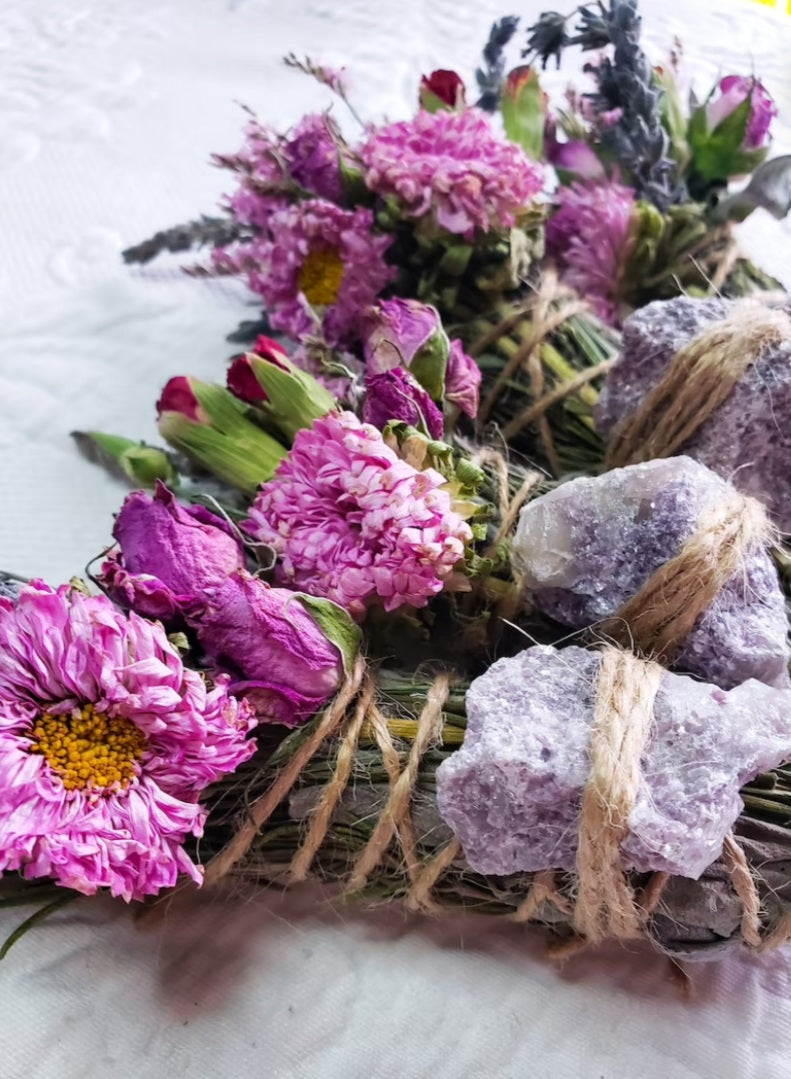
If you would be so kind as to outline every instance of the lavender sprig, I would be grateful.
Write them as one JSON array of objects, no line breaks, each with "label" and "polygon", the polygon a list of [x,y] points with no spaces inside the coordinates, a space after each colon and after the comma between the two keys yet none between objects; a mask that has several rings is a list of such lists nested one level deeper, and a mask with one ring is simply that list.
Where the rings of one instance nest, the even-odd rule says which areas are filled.
[{"label": "lavender sprig", "polygon": [[476,68],[476,79],[481,95],[476,105],[485,111],[492,113],[498,108],[505,72],[505,49],[518,28],[519,18],[515,16],[505,16],[492,25],[488,40],[483,50],[484,67]]},{"label": "lavender sprig", "polygon": [[233,218],[203,216],[199,219],[158,232],[146,240],[122,251],[123,262],[145,264],[164,252],[179,253],[209,245],[213,247],[225,246],[240,238],[242,228]]},{"label": "lavender sprig", "polygon": [[[641,20],[637,12],[637,0],[610,0],[608,8],[601,2],[595,7],[582,6],[566,18],[554,12],[546,13],[530,28],[525,56],[537,55],[544,65],[553,54],[559,64],[564,48],[577,45],[585,52],[613,45],[614,55],[586,68],[596,78],[597,92],[585,95],[597,117],[618,115],[616,122],[604,122],[599,137],[600,149],[625,169],[640,198],[648,199],[662,211],[685,198],[686,193],[668,153],[669,141],[661,119],[662,90],[655,83],[651,66],[640,45]],[[574,36],[567,33],[567,24],[577,13],[580,19]]]}]

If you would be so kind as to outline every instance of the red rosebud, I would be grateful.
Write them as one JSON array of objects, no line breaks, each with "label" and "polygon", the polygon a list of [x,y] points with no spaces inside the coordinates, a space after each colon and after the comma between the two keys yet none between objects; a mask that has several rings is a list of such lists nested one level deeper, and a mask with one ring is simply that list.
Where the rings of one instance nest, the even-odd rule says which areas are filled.
[{"label": "red rosebud", "polygon": [[269,399],[254,372],[249,358],[246,354],[235,358],[228,369],[226,381],[227,387],[237,398],[246,403],[254,405]]},{"label": "red rosebud", "polygon": [[263,358],[279,366],[284,370],[289,370],[286,361],[289,355],[283,346],[273,339],[265,335],[259,335],[256,339],[250,351]]},{"label": "red rosebud", "polygon": [[[451,70],[440,69],[434,71],[428,77],[423,76],[421,80],[420,95],[420,103],[423,108],[434,113],[441,104],[452,110],[460,110],[464,108],[466,103],[466,92],[464,82],[457,73]],[[439,104],[432,99],[438,99]]]},{"label": "red rosebud", "polygon": [[210,421],[194,392],[189,378],[185,376],[177,376],[170,379],[165,386],[156,405],[158,417],[162,417],[163,413],[168,412],[179,413],[196,424],[208,424]]}]

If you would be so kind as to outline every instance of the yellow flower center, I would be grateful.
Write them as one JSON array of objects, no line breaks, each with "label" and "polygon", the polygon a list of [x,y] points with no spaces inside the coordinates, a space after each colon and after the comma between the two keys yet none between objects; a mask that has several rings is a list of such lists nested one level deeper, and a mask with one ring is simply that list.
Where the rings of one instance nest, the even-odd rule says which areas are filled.
[{"label": "yellow flower center", "polygon": [[88,704],[69,713],[56,715],[44,712],[38,719],[32,733],[34,741],[31,752],[43,754],[51,768],[61,777],[64,787],[68,790],[91,788],[126,787],[135,775],[135,765],[146,746],[145,734],[133,723],[124,717],[112,717],[95,710],[94,705]]},{"label": "yellow flower center", "polygon": [[318,247],[311,249],[301,267],[298,280],[299,288],[312,306],[327,306],[336,302],[344,274],[344,265],[337,248]]}]

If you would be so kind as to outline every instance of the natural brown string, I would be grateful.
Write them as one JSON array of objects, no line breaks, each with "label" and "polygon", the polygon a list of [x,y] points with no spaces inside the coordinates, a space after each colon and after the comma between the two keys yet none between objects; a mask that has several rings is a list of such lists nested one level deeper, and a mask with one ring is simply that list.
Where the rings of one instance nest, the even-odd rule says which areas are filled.
[{"label": "natural brown string", "polygon": [[622,869],[620,846],[628,827],[628,821],[636,800],[641,778],[640,761],[653,721],[653,705],[662,674],[661,666],[607,646],[603,650],[596,684],[595,715],[591,744],[591,772],[583,794],[579,827],[577,861],[578,886],[572,921],[574,930],[592,944],[607,938],[632,939],[644,934],[644,915],[636,905],[634,892]]},{"label": "natural brown string", "polygon": [[722,857],[730,875],[734,890],[742,903],[741,933],[746,943],[754,947],[761,945],[760,898],[744,852],[731,832],[724,839]]},{"label": "natural brown string", "polygon": [[674,455],[726,400],[747,368],[758,359],[766,348],[791,336],[791,320],[783,311],[767,307],[755,299],[746,299],[737,303],[727,317],[709,326],[676,353],[659,383],[643,397],[639,406],[615,431],[607,450],[606,467],[611,468]]},{"label": "natural brown string", "polygon": [[207,865],[204,876],[204,886],[210,886],[220,881],[246,854],[260,830],[278,806],[288,794],[301,773],[326,739],[334,733],[346,718],[349,706],[359,691],[365,672],[365,660],[360,655],[355,662],[353,669],[333,702],[325,711],[320,721],[308,739],[304,742],[278,775],[270,789],[249,807],[246,817],[230,841]]},{"label": "natural brown string", "polygon": [[[443,707],[449,691],[451,677],[447,674],[440,674],[428,691],[426,703],[418,719],[416,735],[411,745],[405,767],[391,787],[387,802],[380,815],[368,842],[355,863],[347,884],[347,891],[358,891],[364,887],[370,875],[375,869],[395,834],[402,828],[409,812],[411,798],[422,758],[429,747],[440,741],[443,723]],[[416,865],[416,857],[405,851],[408,870],[410,862]]]},{"label": "natural brown string", "polygon": [[289,875],[292,883],[305,881],[312,862],[326,835],[333,814],[347,786],[353,765],[361,728],[367,717],[375,696],[376,684],[369,672],[365,677],[363,689],[358,698],[353,717],[341,741],[337,754],[335,768],[330,782],[325,786],[320,800],[312,814],[310,828],[301,846],[292,859]]},{"label": "natural brown string", "polygon": [[[587,306],[558,281],[557,275],[551,271],[546,273],[537,292],[529,304],[523,305],[471,346],[471,355],[477,356],[488,346],[515,328],[528,313],[531,321],[529,333],[500,371],[479,409],[477,422],[480,429],[486,423],[496,403],[507,384],[521,367],[525,369],[530,382],[530,393],[534,403],[540,403],[544,392],[545,374],[541,358],[541,348],[546,339],[571,317],[585,310]],[[537,422],[539,437],[552,472],[559,476],[562,470],[546,413],[548,405],[535,411],[531,419],[518,425],[517,431],[530,422]],[[561,397],[574,391],[565,387]],[[581,384],[596,376],[588,376]],[[513,420],[508,429],[514,427]]]},{"label": "natural brown string", "polygon": [[524,923],[534,919],[546,902],[551,902],[564,913],[571,914],[571,904],[557,889],[555,870],[546,870],[538,873],[534,876],[528,895],[517,908],[512,916],[513,922]]},{"label": "natural brown string", "polygon": [[527,472],[523,481],[513,497],[511,498],[508,465],[505,455],[491,447],[480,447],[473,455],[471,461],[478,466],[489,464],[494,472],[497,491],[497,502],[500,521],[497,531],[491,543],[484,553],[483,557],[489,557],[494,553],[497,547],[510,533],[524,504],[537,490],[546,477],[540,472],[535,470]]},{"label": "natural brown string", "polygon": [[768,545],[773,532],[763,506],[755,500],[746,496],[735,494],[704,512],[694,533],[686,541],[677,555],[659,568],[617,612],[598,627],[599,631],[615,641],[666,663],[672,662],[698,619],[709,607],[721,590],[740,571],[749,550]]}]

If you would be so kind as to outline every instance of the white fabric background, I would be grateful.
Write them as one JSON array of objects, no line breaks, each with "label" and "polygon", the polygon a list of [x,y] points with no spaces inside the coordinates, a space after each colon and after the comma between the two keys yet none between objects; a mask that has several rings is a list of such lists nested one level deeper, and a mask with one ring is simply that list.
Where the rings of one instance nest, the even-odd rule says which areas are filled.
[{"label": "white fabric background", "polygon": [[[200,211],[210,211],[228,181],[205,163],[210,151],[238,147],[242,101],[283,126],[328,101],[322,90],[278,62],[290,50],[349,67],[354,96],[365,117],[408,115],[420,72],[451,65],[470,75],[492,18],[508,12],[498,0],[8,0],[0,10],[0,566],[58,583],[103,548],[123,489],[76,456],[67,435],[76,426],[154,437],[153,401],[166,376],[180,371],[216,377],[229,350],[223,339],[242,313],[242,291],[183,279],[170,267],[131,271],[119,264],[120,248]],[[790,1075],[791,971],[788,954],[736,959],[694,970],[695,999],[682,1002],[662,960],[639,949],[575,958],[561,971],[550,965],[532,934],[470,918],[437,925],[400,916],[340,914],[299,897],[222,906],[216,901],[167,915],[163,925],[137,928],[119,906],[78,902],[21,941],[0,968],[0,1075],[46,1079],[78,1077],[392,1076],[698,1079],[702,1076],[779,1077]],[[674,34],[682,35],[696,84],[704,91],[718,73],[754,70],[764,77],[785,110],[775,149],[791,151],[791,17],[742,0],[650,2],[642,4],[658,59]],[[789,227],[758,213],[745,229],[745,246],[790,286]],[[10,931],[21,915],[12,911],[0,915],[0,934]],[[532,0],[522,10],[534,15],[541,6]]]}]

